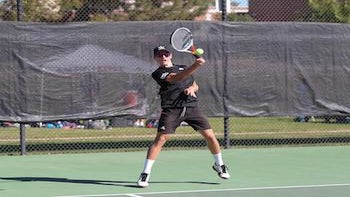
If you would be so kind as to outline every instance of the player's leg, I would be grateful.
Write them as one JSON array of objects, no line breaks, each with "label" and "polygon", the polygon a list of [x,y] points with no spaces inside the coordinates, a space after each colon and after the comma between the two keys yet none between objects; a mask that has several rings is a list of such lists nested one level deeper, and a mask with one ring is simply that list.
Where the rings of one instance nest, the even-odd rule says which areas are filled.
[{"label": "player's leg", "polygon": [[152,167],[160,152],[163,146],[169,138],[170,136],[170,134],[166,133],[158,132],[153,142],[149,148],[147,154],[146,159],[144,164],[144,168],[141,174],[137,183],[138,186],[141,187],[147,187],[149,184],[149,180],[152,168]]},{"label": "player's leg", "polygon": [[207,129],[199,132],[201,133],[201,134],[206,141],[209,149],[213,156],[215,161],[214,165],[212,166],[214,170],[218,173],[219,177],[226,179],[230,178],[230,177],[227,166],[224,163],[222,157],[222,155],[219,143],[212,129]]},{"label": "player's leg", "polygon": [[150,160],[156,160],[156,159],[160,152],[163,146],[170,137],[170,134],[168,133],[157,132],[157,134],[152,144],[149,148],[147,154],[147,159]]},{"label": "player's leg", "polygon": [[176,128],[180,125],[181,121],[178,119],[179,115],[177,114],[181,114],[181,109],[177,110],[178,109],[163,109],[160,119],[159,118],[158,130],[157,134],[153,142],[149,148],[147,154],[146,159],[144,164],[144,168],[137,183],[138,187],[146,187],[150,184],[148,182],[149,180],[151,171],[153,164],[157,158],[163,146],[169,138],[171,134],[175,132]]},{"label": "player's leg", "polygon": [[200,133],[206,141],[209,149],[213,156],[215,161],[213,168],[218,174],[221,178],[228,179],[230,176],[228,172],[227,166],[225,165],[223,161],[222,156],[220,145],[212,129],[207,117],[206,117],[198,107],[194,107],[196,108],[190,108],[187,112],[185,121],[195,130],[200,132]]},{"label": "player's leg", "polygon": [[206,141],[208,146],[208,148],[213,155],[221,152],[221,149],[218,141],[212,129],[205,129],[207,130],[200,131],[200,133]]}]

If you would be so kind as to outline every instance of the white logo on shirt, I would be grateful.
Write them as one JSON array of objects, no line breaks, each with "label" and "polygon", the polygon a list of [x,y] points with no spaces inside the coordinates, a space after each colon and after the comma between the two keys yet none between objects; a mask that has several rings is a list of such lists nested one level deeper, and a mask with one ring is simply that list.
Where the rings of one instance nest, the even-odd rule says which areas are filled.
[{"label": "white logo on shirt", "polygon": [[162,130],[166,130],[165,126],[163,126],[159,129]]},{"label": "white logo on shirt", "polygon": [[164,79],[170,74],[167,72],[165,73],[163,73],[160,78],[160,79]]}]

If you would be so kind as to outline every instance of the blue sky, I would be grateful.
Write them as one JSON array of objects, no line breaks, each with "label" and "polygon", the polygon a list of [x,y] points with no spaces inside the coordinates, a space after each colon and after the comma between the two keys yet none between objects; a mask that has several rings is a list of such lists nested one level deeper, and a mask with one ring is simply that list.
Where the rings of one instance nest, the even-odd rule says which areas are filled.
[{"label": "blue sky", "polygon": [[240,5],[240,6],[244,7],[248,7],[248,0],[231,0],[231,2],[239,3]]}]

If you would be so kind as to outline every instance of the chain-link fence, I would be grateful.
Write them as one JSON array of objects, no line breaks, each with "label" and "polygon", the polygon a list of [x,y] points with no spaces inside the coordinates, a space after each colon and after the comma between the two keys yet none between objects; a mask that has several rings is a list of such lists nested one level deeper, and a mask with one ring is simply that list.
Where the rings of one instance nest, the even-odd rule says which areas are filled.
[{"label": "chain-link fence", "polygon": [[[56,0],[1,0],[0,5],[0,16],[2,21],[20,21],[25,25],[26,23],[39,22],[54,24],[96,22],[156,21],[199,21],[204,21],[249,22],[277,22],[350,23],[350,5],[349,1],[333,0],[233,0],[203,0],[193,1],[171,0],[118,0],[114,1],[104,0],[76,0],[72,1]],[[0,131],[0,154],[41,153],[68,152],[116,151],[123,151],[144,150],[149,146],[155,135],[157,124],[157,117],[118,116],[93,119],[59,120],[43,122],[20,122],[2,121]],[[350,140],[350,113],[341,112],[319,115],[305,114],[285,116],[269,116],[249,115],[250,117],[231,116],[210,117],[210,121],[222,146],[226,147],[265,146],[348,144]],[[183,123],[167,143],[165,148],[204,148],[206,144],[199,134]],[[246,66],[257,63],[250,59],[244,59],[237,63]],[[243,90],[242,95],[254,90]],[[243,47],[233,50],[245,50]],[[343,41],[349,44],[349,39]],[[335,81],[337,76],[332,76]],[[223,61],[219,57],[217,61]],[[253,69],[253,65],[247,69]],[[230,91],[231,87],[225,87]],[[213,56],[208,58],[217,59]],[[255,72],[251,70],[247,73]],[[267,75],[267,71],[262,73]],[[350,106],[345,106],[348,110]]]},{"label": "chain-link fence", "polygon": [[0,9],[1,20],[6,21],[49,22],[63,22],[96,21],[104,22],[115,21],[157,21],[162,20],[166,21],[173,20],[204,20],[208,21],[217,20],[238,21],[276,21],[327,22],[346,23],[350,22],[349,13],[349,2],[342,0],[296,0],[292,1],[286,0],[202,0],[191,1],[171,0],[117,0],[113,1],[105,0],[75,0],[71,1],[57,0],[50,0],[46,1],[42,0],[2,0],[0,3]]},{"label": "chain-link fence", "polygon": [[[155,119],[112,118],[113,119],[79,121],[62,121],[42,123],[25,124],[25,142],[26,149],[21,151],[28,152],[29,154],[44,153],[100,152],[102,151],[129,151],[144,150],[149,146],[155,135],[157,123]],[[350,121],[346,115],[341,123],[335,121],[329,122],[323,117],[310,117],[309,121],[306,117],[230,117],[227,130],[230,131],[225,139],[224,118],[209,118],[212,126],[216,133],[221,145],[229,147],[253,147],[313,145],[342,145],[350,143],[349,128]],[[172,136],[164,148],[173,149],[206,148],[206,143],[197,132],[193,132],[192,128],[183,123]],[[5,122],[0,130],[1,136],[0,149],[2,154],[20,154],[22,146],[20,144],[21,133],[20,124],[7,123]]]}]

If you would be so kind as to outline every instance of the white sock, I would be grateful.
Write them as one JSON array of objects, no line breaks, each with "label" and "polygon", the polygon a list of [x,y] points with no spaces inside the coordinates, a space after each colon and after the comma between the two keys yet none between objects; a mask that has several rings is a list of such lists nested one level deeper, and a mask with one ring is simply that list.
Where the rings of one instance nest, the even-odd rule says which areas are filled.
[{"label": "white sock", "polygon": [[156,160],[152,160],[146,159],[144,165],[143,173],[145,173],[150,174],[151,172],[152,167],[155,161]]},{"label": "white sock", "polygon": [[221,152],[217,154],[213,154],[214,159],[216,164],[222,166],[220,165],[224,165]]}]

